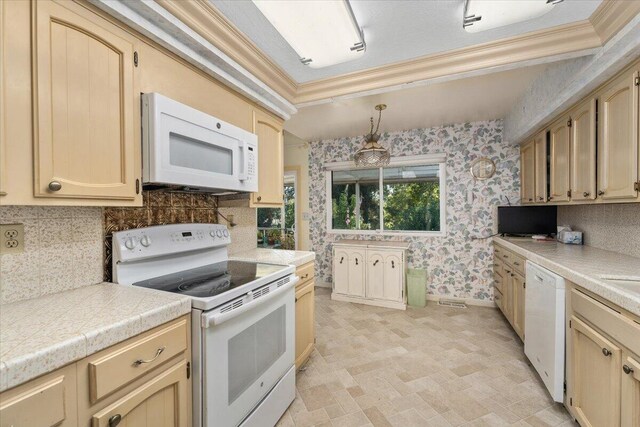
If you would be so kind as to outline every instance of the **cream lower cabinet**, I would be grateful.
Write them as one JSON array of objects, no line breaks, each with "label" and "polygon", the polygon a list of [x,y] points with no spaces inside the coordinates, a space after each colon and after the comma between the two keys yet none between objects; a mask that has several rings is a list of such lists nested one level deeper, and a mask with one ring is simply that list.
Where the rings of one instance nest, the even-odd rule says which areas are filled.
[{"label": "cream lower cabinet", "polygon": [[386,307],[405,309],[406,305],[405,290],[405,274],[406,270],[405,255],[405,249],[393,248],[369,247],[364,244],[347,246],[335,243],[333,253],[333,286],[332,299],[337,300],[355,302]]},{"label": "cream lower cabinet", "polygon": [[573,284],[569,284],[567,305],[569,318],[567,334],[567,364],[566,368],[567,382],[567,402],[570,411],[581,426],[602,427],[637,427],[640,423],[640,319],[605,301],[582,291]]},{"label": "cream lower cabinet", "polygon": [[494,300],[497,306],[502,312],[520,339],[524,340],[526,282],[525,281],[525,259],[501,246],[495,245],[494,250]]},{"label": "cream lower cabinet", "polygon": [[127,426],[144,427],[188,427],[191,423],[190,334],[190,316],[184,316],[87,357],[77,362],[16,387],[0,394],[0,427],[62,426],[105,427]]},{"label": "cream lower cabinet", "polygon": [[296,322],[295,333],[295,363],[296,369],[300,369],[308,359],[314,349],[315,343],[315,299],[314,262],[299,266],[295,274],[301,279],[296,286],[295,299]]}]

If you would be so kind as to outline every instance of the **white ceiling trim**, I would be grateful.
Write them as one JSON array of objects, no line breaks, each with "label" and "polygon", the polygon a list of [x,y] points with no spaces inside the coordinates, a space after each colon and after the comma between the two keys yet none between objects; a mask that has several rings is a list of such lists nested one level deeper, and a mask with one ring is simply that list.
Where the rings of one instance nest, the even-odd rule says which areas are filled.
[{"label": "white ceiling trim", "polygon": [[156,42],[213,77],[241,93],[265,108],[286,120],[297,111],[296,107],[224,53],[162,7],[152,0],[130,1],[125,2],[108,0],[88,0],[93,4]]}]

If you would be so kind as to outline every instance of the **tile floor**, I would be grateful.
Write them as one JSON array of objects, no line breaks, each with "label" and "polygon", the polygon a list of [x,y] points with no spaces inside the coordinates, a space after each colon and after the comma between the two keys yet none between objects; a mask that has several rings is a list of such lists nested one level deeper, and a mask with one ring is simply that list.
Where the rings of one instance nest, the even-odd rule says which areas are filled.
[{"label": "tile floor", "polygon": [[424,309],[395,310],[331,301],[328,289],[316,288],[317,347],[303,371],[297,376],[297,397],[278,423],[278,427],[335,426],[501,426],[505,425],[534,426],[576,426],[562,406],[553,402],[524,355],[522,344],[497,309],[472,307],[461,309],[439,307],[431,303]]}]

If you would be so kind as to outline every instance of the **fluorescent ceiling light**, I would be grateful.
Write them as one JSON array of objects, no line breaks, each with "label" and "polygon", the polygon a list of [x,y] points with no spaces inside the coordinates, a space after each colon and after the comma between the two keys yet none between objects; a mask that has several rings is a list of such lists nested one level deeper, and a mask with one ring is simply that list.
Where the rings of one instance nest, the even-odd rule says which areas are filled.
[{"label": "fluorescent ceiling light", "polygon": [[545,14],[552,10],[555,4],[559,3],[564,0],[466,0],[463,19],[463,26],[467,32],[473,33],[508,25],[536,18]]},{"label": "fluorescent ceiling light", "polygon": [[363,35],[356,21],[350,6],[347,0],[306,0],[302,1],[280,0],[252,0],[256,6],[297,53],[302,63],[313,68],[319,68],[341,63],[358,58],[363,54],[366,48]]}]

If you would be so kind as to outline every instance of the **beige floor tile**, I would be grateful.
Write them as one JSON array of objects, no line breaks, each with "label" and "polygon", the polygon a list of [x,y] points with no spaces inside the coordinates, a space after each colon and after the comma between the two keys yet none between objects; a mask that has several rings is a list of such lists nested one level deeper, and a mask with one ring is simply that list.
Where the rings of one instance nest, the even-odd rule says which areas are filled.
[{"label": "beige floor tile", "polygon": [[339,426],[424,426],[429,427],[467,425],[500,427],[504,425],[576,427],[564,408],[552,401],[542,383],[524,355],[522,343],[498,310],[474,307],[463,310],[429,305],[423,309],[410,308],[404,311],[331,301],[327,289],[316,289],[316,322],[317,346],[304,370],[297,374],[297,397],[279,422],[278,427]]}]

